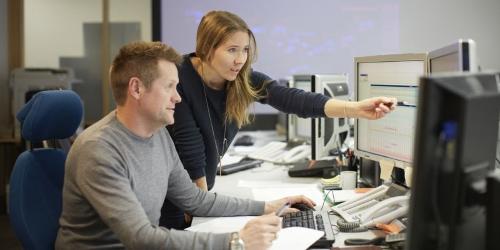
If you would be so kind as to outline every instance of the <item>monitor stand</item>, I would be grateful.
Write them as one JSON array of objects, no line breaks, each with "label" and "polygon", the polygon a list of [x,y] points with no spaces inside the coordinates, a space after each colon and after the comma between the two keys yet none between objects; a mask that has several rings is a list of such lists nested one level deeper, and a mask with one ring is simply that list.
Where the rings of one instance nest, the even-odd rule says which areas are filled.
[{"label": "monitor stand", "polygon": [[497,239],[500,234],[500,172],[498,170],[491,175],[487,178],[486,210],[487,212],[486,219],[486,249],[491,250],[498,249],[498,241]]}]

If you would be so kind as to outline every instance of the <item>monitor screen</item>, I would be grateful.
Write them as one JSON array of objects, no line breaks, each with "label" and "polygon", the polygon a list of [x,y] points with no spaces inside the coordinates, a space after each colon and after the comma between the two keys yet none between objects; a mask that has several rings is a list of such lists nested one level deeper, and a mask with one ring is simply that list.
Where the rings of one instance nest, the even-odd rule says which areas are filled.
[{"label": "monitor screen", "polygon": [[395,166],[404,167],[411,165],[412,159],[415,124],[415,119],[417,107],[418,79],[426,73],[426,54],[401,54],[399,55],[390,55],[363,57],[355,58],[355,70],[356,74],[355,87],[355,100],[363,100],[371,97],[380,96],[396,97],[400,103],[396,109],[382,119],[377,120],[357,119],[355,125],[355,147],[356,155],[374,160],[388,160],[393,161]]},{"label": "monitor screen", "polygon": [[[295,141],[300,143],[305,142],[310,143],[311,137],[311,125],[310,118],[301,118],[294,114],[288,114],[288,141]],[[311,75],[294,75],[293,80],[289,82],[289,87],[295,88],[310,92],[311,90]]]},{"label": "monitor screen", "polygon": [[[485,249],[485,233],[487,221],[485,217],[486,198],[481,198],[485,192],[486,177],[494,171],[495,152],[500,106],[500,94],[497,88],[497,79],[494,74],[455,73],[455,74],[422,78],[419,95],[414,164],[408,229],[407,246],[408,250],[425,249]],[[491,191],[489,185],[487,193]],[[496,229],[499,225],[493,225]]]},{"label": "monitor screen", "polygon": [[429,53],[429,69],[431,73],[446,72],[468,71],[472,72],[476,72],[478,69],[476,54],[476,46],[474,41],[470,39],[464,40],[461,39],[454,43],[430,52]]}]

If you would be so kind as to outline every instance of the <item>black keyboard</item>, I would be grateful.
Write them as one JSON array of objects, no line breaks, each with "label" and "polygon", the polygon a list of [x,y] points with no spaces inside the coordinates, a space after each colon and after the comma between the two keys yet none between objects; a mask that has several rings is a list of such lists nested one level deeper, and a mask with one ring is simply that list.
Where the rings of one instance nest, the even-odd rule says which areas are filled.
[{"label": "black keyboard", "polygon": [[259,167],[263,161],[259,160],[248,159],[244,159],[239,162],[227,165],[222,166],[222,172],[220,166],[217,169],[217,174],[226,175],[252,168]]},{"label": "black keyboard", "polygon": [[291,227],[304,227],[314,229],[325,232],[325,234],[310,247],[323,248],[330,248],[335,241],[335,237],[333,233],[332,225],[333,225],[330,221],[330,217],[326,211],[321,212],[317,212],[312,210],[304,210],[306,211],[301,211],[284,215],[282,223],[282,228]]}]

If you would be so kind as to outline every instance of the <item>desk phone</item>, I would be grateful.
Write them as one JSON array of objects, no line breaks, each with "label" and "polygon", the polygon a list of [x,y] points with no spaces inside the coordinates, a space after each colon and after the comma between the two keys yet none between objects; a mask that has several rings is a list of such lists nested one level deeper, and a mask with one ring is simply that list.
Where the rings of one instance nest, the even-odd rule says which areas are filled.
[{"label": "desk phone", "polygon": [[407,214],[409,201],[410,196],[406,189],[401,192],[394,192],[394,188],[390,190],[390,186],[382,185],[355,199],[343,203],[333,207],[332,210],[343,218],[336,221],[340,231],[347,232],[354,232],[365,231],[370,227],[372,227],[379,223],[385,224],[390,222],[395,219],[405,216]]}]

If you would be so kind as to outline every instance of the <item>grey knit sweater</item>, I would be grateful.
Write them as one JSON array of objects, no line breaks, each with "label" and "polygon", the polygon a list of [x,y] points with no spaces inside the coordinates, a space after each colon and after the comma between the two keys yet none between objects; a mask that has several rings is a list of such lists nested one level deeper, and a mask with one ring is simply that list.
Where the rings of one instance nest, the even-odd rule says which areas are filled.
[{"label": "grey knit sweater", "polygon": [[63,209],[55,249],[123,249],[227,249],[229,245],[229,234],[196,233],[185,231],[169,230],[158,226],[161,207],[166,196],[179,207],[196,216],[261,215],[264,210],[264,203],[222,196],[200,190],[192,182],[181,164],[171,139],[166,129],[161,129],[150,138],[144,139],[133,134],[117,120],[115,110],[101,120],[84,131],[72,146],[67,159],[63,193]]}]

